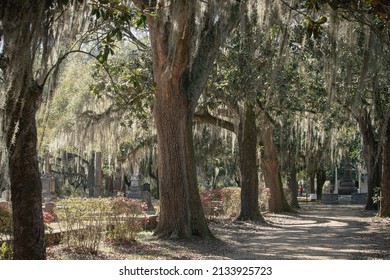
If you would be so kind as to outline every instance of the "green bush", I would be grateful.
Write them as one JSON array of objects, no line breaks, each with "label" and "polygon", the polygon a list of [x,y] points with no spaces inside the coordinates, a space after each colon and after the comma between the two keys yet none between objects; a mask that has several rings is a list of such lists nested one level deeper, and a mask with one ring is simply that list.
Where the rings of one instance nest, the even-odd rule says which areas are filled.
[{"label": "green bush", "polygon": [[238,216],[240,212],[241,200],[240,195],[241,189],[237,187],[227,187],[222,189],[223,210],[225,215],[231,217],[236,217]]},{"label": "green bush", "polygon": [[99,249],[99,243],[106,238],[111,241],[120,242],[131,240],[135,240],[136,235],[142,228],[141,221],[135,217],[142,217],[141,205],[141,201],[120,197],[115,198],[70,198],[62,200],[57,203],[56,214],[58,218],[61,231],[63,232],[63,241],[68,247],[72,247],[81,250],[85,250],[92,253],[97,253]]},{"label": "green bush", "polygon": [[108,227],[107,238],[115,242],[122,242],[131,241],[135,240],[137,233],[141,230],[142,226],[141,221],[135,217],[142,215],[142,209],[139,201],[123,197],[118,197],[111,200],[111,214],[109,220]]},{"label": "green bush", "polygon": [[0,235],[5,234],[10,234],[12,231],[12,225],[11,221],[12,221],[11,213],[6,208],[0,207]]},{"label": "green bush", "polygon": [[6,208],[2,207],[0,207],[0,259],[10,259],[12,255],[12,248],[6,240],[2,240],[3,235],[4,236],[9,235],[12,233],[12,217],[10,212]]},{"label": "green bush", "polygon": [[[237,187],[226,187],[219,190],[200,191],[200,195],[202,204],[206,218],[211,219],[215,218],[219,216],[231,217],[236,217],[239,215],[241,206],[241,189]],[[259,197],[258,199],[261,212],[262,211],[268,211],[268,201],[270,197],[270,190],[267,188],[261,188],[259,193]]]},{"label": "green bush", "polygon": [[103,233],[105,230],[107,223],[107,218],[110,207],[110,200],[101,198],[69,198],[60,201],[57,205],[56,213],[59,220],[59,224],[60,228],[63,233],[63,241],[68,247],[72,247],[94,253],[98,253],[99,244],[103,237]]}]

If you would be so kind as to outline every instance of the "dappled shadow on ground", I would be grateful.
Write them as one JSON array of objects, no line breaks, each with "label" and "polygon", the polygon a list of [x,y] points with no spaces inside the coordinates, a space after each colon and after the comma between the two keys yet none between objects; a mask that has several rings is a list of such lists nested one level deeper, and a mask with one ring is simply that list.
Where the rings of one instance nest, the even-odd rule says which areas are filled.
[{"label": "dappled shadow on ground", "polygon": [[326,205],[310,203],[302,203],[298,213],[291,214],[285,213],[281,214],[263,213],[266,223],[256,223],[219,219],[209,223],[210,227],[217,239],[211,240],[194,239],[190,240],[158,240],[150,235],[130,244],[103,244],[98,256],[85,256],[77,254],[59,255],[60,250],[54,248],[48,257],[52,259],[66,258],[79,259],[188,259],[202,260],[219,259],[252,260],[267,259],[284,260],[289,259],[293,260],[342,259],[390,259],[390,219],[380,219],[375,216],[375,212],[365,211],[363,206],[355,205]]},{"label": "dappled shadow on ground", "polygon": [[388,259],[390,246],[388,242],[390,235],[390,228],[380,230],[373,221],[374,212],[364,212],[362,206],[350,205],[333,205],[310,204],[302,206],[298,214],[275,214],[265,213],[264,216],[268,224],[267,226],[233,223],[227,224],[223,227],[212,227],[220,239],[233,241],[233,248],[231,258],[236,259],[342,259]]}]

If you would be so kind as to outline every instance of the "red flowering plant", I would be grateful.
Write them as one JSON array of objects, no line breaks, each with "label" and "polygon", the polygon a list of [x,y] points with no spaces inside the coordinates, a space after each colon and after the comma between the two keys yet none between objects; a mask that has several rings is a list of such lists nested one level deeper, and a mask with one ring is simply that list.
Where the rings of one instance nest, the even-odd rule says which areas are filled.
[{"label": "red flowering plant", "polygon": [[56,240],[52,237],[53,229],[51,225],[50,225],[54,220],[55,222],[55,217],[51,214],[50,213],[45,211],[46,210],[42,210],[42,214],[44,225],[45,230],[46,232],[46,236],[45,236],[47,247],[56,243]]},{"label": "red flowering plant", "polygon": [[54,221],[55,219],[55,217],[53,215],[49,213],[44,210],[42,210],[43,222],[46,224],[48,224]]},{"label": "red flowering plant", "polygon": [[221,190],[208,190],[200,193],[201,198],[201,202],[205,213],[205,215],[208,219],[212,219],[214,217],[221,215],[223,211],[223,194]]},{"label": "red flowering plant", "polygon": [[111,206],[112,214],[109,220],[109,229],[107,233],[107,238],[112,241],[122,243],[130,241],[134,241],[136,236],[137,232],[141,230],[142,226],[140,222],[136,217],[142,215],[142,209],[140,200],[133,199],[124,197],[117,197],[112,199]]}]

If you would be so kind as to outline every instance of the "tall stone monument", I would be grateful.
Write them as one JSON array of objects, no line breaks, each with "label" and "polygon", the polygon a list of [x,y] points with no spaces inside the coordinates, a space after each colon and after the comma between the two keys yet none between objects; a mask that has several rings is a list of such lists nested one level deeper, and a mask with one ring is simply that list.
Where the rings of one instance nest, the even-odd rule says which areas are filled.
[{"label": "tall stone monument", "polygon": [[357,192],[357,188],[353,179],[351,171],[352,171],[352,165],[351,165],[349,157],[347,156],[344,160],[344,174],[342,179],[338,190],[338,194],[343,195],[349,195],[353,193]]},{"label": "tall stone monument", "polygon": [[44,172],[42,176],[41,175],[42,189],[42,195],[43,201],[52,201],[57,199],[57,196],[55,192],[55,179],[51,176],[50,165],[50,160],[51,156],[50,155],[49,150],[46,146],[44,156]]}]

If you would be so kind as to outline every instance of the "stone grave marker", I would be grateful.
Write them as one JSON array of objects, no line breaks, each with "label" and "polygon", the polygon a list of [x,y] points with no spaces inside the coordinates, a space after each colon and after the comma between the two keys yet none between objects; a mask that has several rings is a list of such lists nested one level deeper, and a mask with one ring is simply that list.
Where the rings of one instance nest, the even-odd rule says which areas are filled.
[{"label": "stone grave marker", "polygon": [[140,176],[137,174],[133,174],[131,177],[131,182],[129,188],[127,192],[127,197],[137,199],[141,199],[142,197],[142,193],[139,182],[140,180]]},{"label": "stone grave marker", "polygon": [[155,210],[153,204],[152,204],[150,188],[150,184],[146,183],[144,183],[142,189],[142,196],[143,202],[145,202],[146,203],[148,208],[147,209],[147,214],[155,214]]}]

